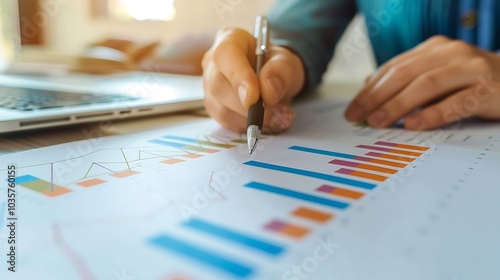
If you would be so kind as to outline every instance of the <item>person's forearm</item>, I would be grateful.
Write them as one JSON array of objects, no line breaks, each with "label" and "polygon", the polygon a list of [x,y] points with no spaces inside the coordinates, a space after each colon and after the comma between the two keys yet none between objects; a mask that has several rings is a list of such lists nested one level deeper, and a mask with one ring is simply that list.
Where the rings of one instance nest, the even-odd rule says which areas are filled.
[{"label": "person's forearm", "polygon": [[355,0],[278,0],[276,4],[268,15],[271,25],[273,43],[291,48],[302,58],[305,68],[307,79],[304,89],[306,91],[310,90],[318,85],[333,55],[334,48],[344,30],[356,12]]}]

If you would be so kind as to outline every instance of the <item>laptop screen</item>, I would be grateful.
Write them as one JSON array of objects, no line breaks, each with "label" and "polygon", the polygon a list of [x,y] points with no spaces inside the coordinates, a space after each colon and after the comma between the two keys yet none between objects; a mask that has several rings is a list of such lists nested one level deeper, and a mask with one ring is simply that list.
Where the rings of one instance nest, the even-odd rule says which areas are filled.
[{"label": "laptop screen", "polygon": [[0,72],[4,70],[15,57],[20,53],[21,47],[20,41],[21,37],[20,36],[18,16],[18,5],[17,7],[18,0],[1,0],[0,3]]}]

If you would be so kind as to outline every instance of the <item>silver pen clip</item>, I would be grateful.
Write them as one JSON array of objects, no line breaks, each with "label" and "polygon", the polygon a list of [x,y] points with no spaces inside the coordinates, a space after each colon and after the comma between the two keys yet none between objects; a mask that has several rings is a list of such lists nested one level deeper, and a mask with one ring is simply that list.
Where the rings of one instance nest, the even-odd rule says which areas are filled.
[{"label": "silver pen clip", "polygon": [[269,26],[267,18],[263,16],[258,16],[256,20],[255,31],[254,37],[255,36],[257,40],[255,54],[258,55],[263,55],[267,53],[268,52],[269,32]]}]

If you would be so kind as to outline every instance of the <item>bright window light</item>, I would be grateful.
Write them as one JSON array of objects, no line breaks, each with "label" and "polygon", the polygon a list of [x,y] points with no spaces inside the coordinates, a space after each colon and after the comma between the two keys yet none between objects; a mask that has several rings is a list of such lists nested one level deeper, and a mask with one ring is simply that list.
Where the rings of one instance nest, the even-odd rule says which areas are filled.
[{"label": "bright window light", "polygon": [[170,21],[175,18],[175,13],[174,0],[113,0],[109,2],[109,10],[111,14],[118,18],[126,19],[143,20],[157,20]]}]

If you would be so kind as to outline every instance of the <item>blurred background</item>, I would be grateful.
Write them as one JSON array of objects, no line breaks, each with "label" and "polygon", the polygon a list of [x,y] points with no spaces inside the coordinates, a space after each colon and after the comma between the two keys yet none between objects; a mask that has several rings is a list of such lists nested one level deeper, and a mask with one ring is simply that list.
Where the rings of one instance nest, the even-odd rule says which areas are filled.
[{"label": "blurred background", "polygon": [[[256,14],[264,14],[276,2],[271,0],[87,0],[2,0],[0,7],[2,15],[0,27],[4,34],[11,32],[0,43],[1,52],[5,56],[11,56],[17,52],[19,61],[26,63],[66,64],[78,70],[93,72],[120,70],[149,70],[190,74],[200,74],[199,60],[203,50],[210,46],[214,34],[219,27],[239,27],[252,31]],[[374,61],[364,27],[363,18],[357,16],[351,25],[338,46],[335,57],[325,79],[362,81],[374,68]],[[7,15],[14,12],[18,12],[19,30],[21,34],[17,36],[16,24],[9,21]],[[15,42],[18,38],[22,43],[22,49],[17,51]],[[14,8],[18,3],[18,11]]]}]

